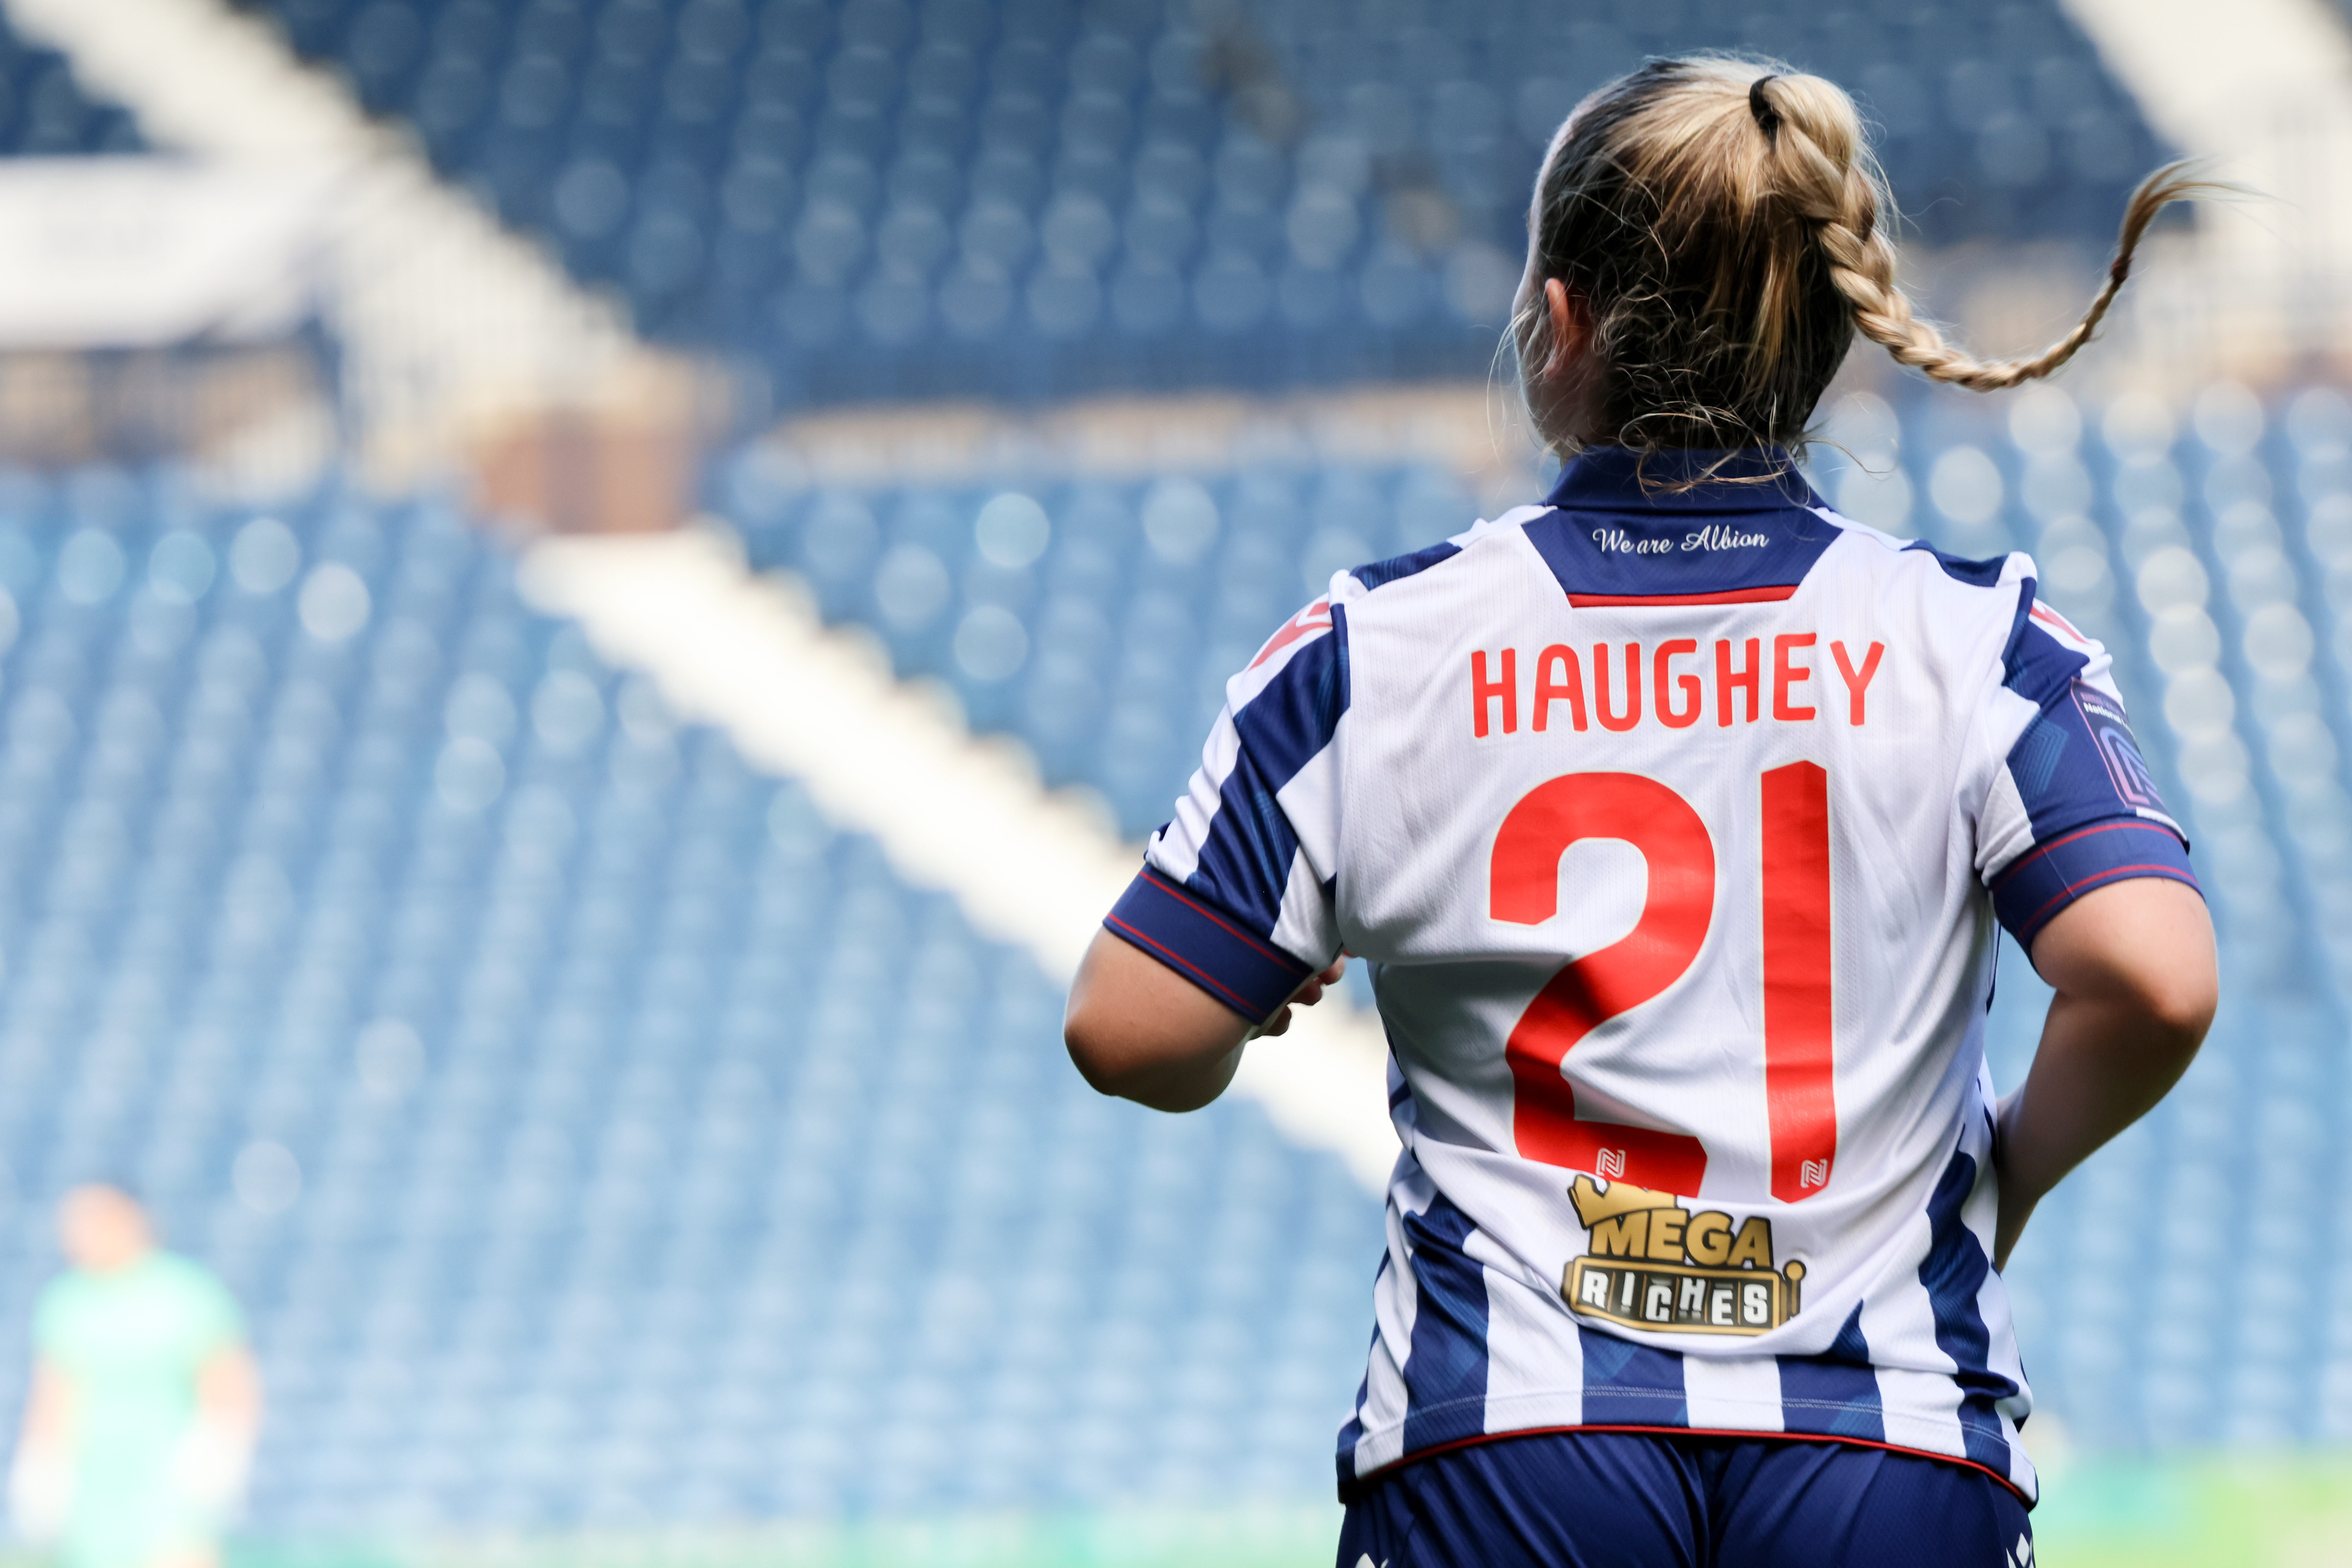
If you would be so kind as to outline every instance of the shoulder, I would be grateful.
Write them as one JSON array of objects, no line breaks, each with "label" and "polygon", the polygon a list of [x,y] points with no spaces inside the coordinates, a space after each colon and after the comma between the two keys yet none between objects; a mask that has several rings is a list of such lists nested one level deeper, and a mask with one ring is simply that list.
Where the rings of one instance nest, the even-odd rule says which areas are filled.
[{"label": "shoulder", "polygon": [[33,1320],[36,1339],[45,1343],[69,1331],[71,1323],[80,1310],[88,1293],[88,1281],[77,1272],[66,1272],[52,1278],[41,1289],[35,1304]]},{"label": "shoulder", "polygon": [[2059,612],[2032,596],[2030,584],[2002,655],[2002,683],[2006,688],[2041,705],[2080,679],[2091,679],[2114,697],[2107,654],[2102,644],[2077,629]]},{"label": "shoulder", "polygon": [[1540,504],[1515,508],[1494,520],[1480,519],[1455,535],[1408,553],[1350,568],[1333,576],[1329,602],[1351,607],[1392,584],[1427,577],[1431,573],[1450,576],[1512,548],[1526,524],[1555,510]]},{"label": "shoulder", "polygon": [[1927,540],[1901,538],[1839,516],[1824,507],[1820,513],[1841,529],[1841,548],[1830,555],[1837,570],[1863,574],[1872,593],[1908,607],[1919,630],[1950,657],[1982,669],[1990,681],[2037,700],[2063,687],[2088,669],[2095,676],[2107,664],[2104,648],[2038,598],[2038,568],[2030,554],[2020,551],[1977,559],[1944,552]]},{"label": "shoulder", "polygon": [[1900,537],[1842,516],[1825,506],[1815,513],[1840,531],[1835,558],[1844,569],[1864,571],[1886,580],[1907,579],[1939,604],[1965,613],[2002,617],[2021,625],[2033,598],[2039,571],[2029,553],[2015,551],[1981,558],[1961,556],[1943,550],[1927,539]]},{"label": "shoulder", "polygon": [[1936,596],[1946,612],[1964,618],[1982,636],[1999,635],[1999,685],[2039,703],[2084,678],[2104,682],[2108,658],[2103,645],[2074,626],[2062,613],[2038,598],[2038,570],[2031,555],[2020,551],[1984,559],[1963,558],[1942,552],[1925,541],[1896,542],[1908,566],[1940,587]]},{"label": "shoulder", "polygon": [[2014,599],[2020,585],[2032,583],[2038,572],[2030,555],[2019,551],[1983,558],[1965,557],[1944,551],[1927,539],[1903,537],[1850,519],[1824,505],[1810,510],[1839,531],[1839,542],[1846,547],[1840,554],[1846,563],[1884,573],[1916,575],[1926,582],[1950,584],[1954,589],[1996,594],[2005,602]]}]

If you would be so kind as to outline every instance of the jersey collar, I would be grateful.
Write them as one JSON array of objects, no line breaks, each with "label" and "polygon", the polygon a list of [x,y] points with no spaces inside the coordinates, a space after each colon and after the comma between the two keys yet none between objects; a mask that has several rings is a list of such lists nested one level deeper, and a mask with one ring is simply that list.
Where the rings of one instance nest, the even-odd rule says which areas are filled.
[{"label": "jersey collar", "polygon": [[[1586,449],[1566,467],[1546,504],[1576,511],[1622,510],[1738,514],[1819,508],[1825,504],[1803,479],[1786,447],[1766,447],[1723,449],[1666,449],[1643,454],[1621,447],[1608,447]],[[1704,476],[1704,481],[1685,489],[1670,488]]]},{"label": "jersey collar", "polygon": [[[1677,606],[1776,601],[1789,598],[1839,533],[1783,448],[1758,447],[1728,451],[1669,451],[1640,456],[1619,447],[1589,450],[1570,465],[1549,498],[1549,510],[1523,525],[1524,533],[1577,608]],[[1680,491],[1662,488],[1703,475],[1706,480]]]}]

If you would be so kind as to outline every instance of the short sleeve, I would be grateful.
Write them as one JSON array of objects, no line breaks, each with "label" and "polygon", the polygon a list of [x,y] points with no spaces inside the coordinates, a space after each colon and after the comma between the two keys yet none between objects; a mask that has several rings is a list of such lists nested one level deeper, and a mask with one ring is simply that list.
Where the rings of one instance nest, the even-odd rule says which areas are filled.
[{"label": "short sleeve", "polygon": [[2095,889],[2137,878],[2160,878],[2197,887],[2184,835],[2165,806],[2131,730],[2105,649],[2037,600],[2031,579],[2022,584],[2016,624],[2004,652],[2000,683],[1980,721],[2001,751],[1978,817],[1977,864],[2001,924],[2027,948],[2054,915]]},{"label": "short sleeve", "polygon": [[58,1274],[43,1286],[32,1316],[32,1341],[36,1355],[55,1361],[64,1355],[74,1324],[77,1279],[71,1274]]},{"label": "short sleeve", "polygon": [[1255,1023],[1271,1016],[1310,974],[1331,963],[1340,948],[1333,898],[1339,791],[1338,740],[1349,699],[1344,606],[1318,598],[1284,625],[1227,688],[1226,701],[1174,816],[1150,839],[1144,868],[1106,919],[1107,928]]}]

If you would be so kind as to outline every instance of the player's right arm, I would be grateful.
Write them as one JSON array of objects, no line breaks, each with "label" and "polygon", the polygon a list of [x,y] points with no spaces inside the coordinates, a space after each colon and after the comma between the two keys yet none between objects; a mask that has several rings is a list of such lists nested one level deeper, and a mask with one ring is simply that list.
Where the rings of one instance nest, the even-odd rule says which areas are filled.
[{"label": "player's right arm", "polygon": [[2000,1182],[1994,1263],[2001,1268],[2037,1204],[2071,1170],[2153,1108],[2186,1070],[2210,1027],[2219,996],[2214,934],[2207,907],[2196,890],[2176,880],[2141,878],[2110,883],[2082,897],[2052,917],[2034,939],[2029,957],[2055,993],[2028,1078],[2000,1107],[1996,1146]]},{"label": "player's right arm", "polygon": [[1349,698],[1340,613],[1319,599],[1286,625],[1227,689],[1228,700],[1174,817],[1151,838],[1144,868],[1097,932],[1072,989],[1064,1033],[1073,1060],[1093,1088],[1168,1111],[1194,1110],[1213,1100],[1232,1079],[1249,1038],[1283,1033],[1292,1007],[1313,1005],[1341,972],[1330,867],[1337,823],[1335,737]]},{"label": "player's right arm", "polygon": [[1066,1044],[1078,1069],[1094,1089],[1165,1111],[1194,1110],[1214,1100],[1230,1083],[1249,1038],[1284,1034],[1293,1007],[1314,1005],[1342,973],[1344,958],[1310,978],[1261,1026],[1140,950],[1105,931],[1097,933],[1072,988],[1066,1021]]}]

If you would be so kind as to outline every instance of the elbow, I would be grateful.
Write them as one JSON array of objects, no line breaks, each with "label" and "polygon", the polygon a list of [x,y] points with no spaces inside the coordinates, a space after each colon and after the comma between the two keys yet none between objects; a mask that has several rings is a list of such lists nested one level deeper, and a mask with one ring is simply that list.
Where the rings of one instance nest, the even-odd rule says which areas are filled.
[{"label": "elbow", "polygon": [[1231,1074],[1231,1064],[1204,1064],[1171,1059],[1148,1040],[1103,1024],[1075,1008],[1065,1023],[1065,1044],[1074,1066],[1091,1088],[1104,1096],[1127,1100],[1152,1110],[1178,1113],[1200,1109],[1219,1096]]},{"label": "elbow", "polygon": [[2218,977],[2210,966],[2200,971],[2167,976],[2150,985],[2143,1000],[2153,1028],[2174,1047],[2184,1062],[2197,1052],[2210,1028],[2219,1005]]},{"label": "elbow", "polygon": [[1118,1054],[1113,1050],[1101,1024],[1075,1004],[1066,1016],[1064,1035],[1066,1048],[1075,1068],[1087,1083],[1098,1093],[1113,1097],[1120,1092],[1121,1075],[1118,1071]]},{"label": "elbow", "polygon": [[2185,1070],[2199,1050],[2213,1021],[2220,996],[2215,965],[2210,961],[2146,968],[2136,978],[2131,1002],[2141,1019],[2146,1048],[2176,1074]]}]

